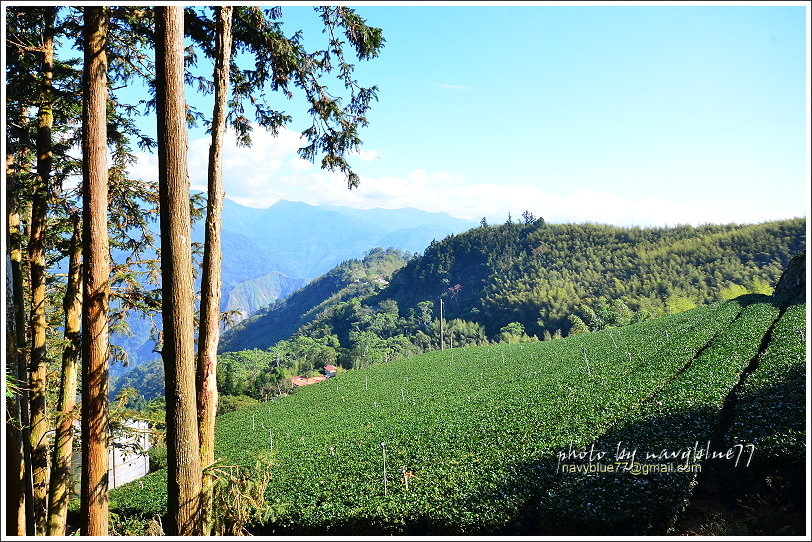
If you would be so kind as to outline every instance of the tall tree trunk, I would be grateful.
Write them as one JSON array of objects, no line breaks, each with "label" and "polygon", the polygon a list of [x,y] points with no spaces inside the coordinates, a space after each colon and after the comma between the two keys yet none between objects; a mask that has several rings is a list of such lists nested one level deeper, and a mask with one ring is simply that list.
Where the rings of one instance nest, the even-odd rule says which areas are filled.
[{"label": "tall tree trunk", "polygon": [[[24,276],[22,252],[22,233],[20,227],[20,217],[13,174],[8,180],[7,191],[7,218],[10,267],[12,278],[12,298],[14,326],[14,357],[9,359],[10,368],[16,363],[16,373],[12,369],[12,374],[16,376],[17,389],[15,394],[16,402],[19,402],[22,445],[23,503],[24,508],[23,525],[18,525],[18,531],[32,536],[35,532],[33,500],[33,477],[31,457],[30,418],[29,396],[27,392],[29,380],[26,359],[26,324],[24,294]],[[22,149],[19,155],[25,155],[28,150]],[[21,511],[17,509],[18,519]],[[17,472],[16,468],[8,472]],[[16,500],[16,505],[20,504],[20,500]]]},{"label": "tall tree trunk", "polygon": [[41,72],[42,78],[36,139],[37,163],[37,178],[32,201],[32,217],[28,248],[31,271],[31,312],[30,317],[31,339],[30,376],[31,435],[34,496],[34,509],[37,533],[45,534],[47,521],[48,465],[48,454],[46,404],[45,394],[47,369],[46,350],[46,333],[45,238],[49,189],[52,164],[52,139],[51,134],[53,122],[52,95],[53,60],[53,43],[56,7],[46,8],[42,50],[43,57]]},{"label": "tall tree trunk", "polygon": [[[216,57],[214,73],[215,97],[212,125],[212,142],[210,148],[208,168],[208,193],[200,308],[200,327],[198,339],[197,390],[197,403],[201,460],[204,467],[214,463],[215,418],[217,413],[218,393],[216,380],[217,362],[217,350],[220,332],[221,268],[222,253],[221,242],[221,219],[224,191],[222,176],[222,152],[226,120],[226,104],[229,86],[229,70],[232,42],[232,6],[220,6],[216,12]],[[208,477],[203,477],[202,513],[207,520],[211,513],[211,498],[212,480]],[[209,521],[202,521],[205,536],[210,534],[206,526]]]},{"label": "tall tree trunk", "polygon": [[70,467],[73,453],[74,427],[73,423],[76,418],[77,369],[79,352],[81,348],[80,326],[81,318],[81,256],[82,252],[81,219],[77,212],[73,217],[73,231],[70,248],[68,278],[65,296],[63,300],[64,320],[64,334],[67,341],[62,358],[62,373],[58,403],[58,415],[55,433],[49,495],[48,536],[65,536],[66,522],[71,484]]},{"label": "tall tree trunk", "polygon": [[163,344],[162,352],[165,374],[168,485],[167,489],[169,522],[166,529],[168,536],[195,535],[201,533],[199,508],[202,476],[196,402],[194,335],[194,292],[191,251],[186,112],[184,85],[184,8],[177,6],[156,7],[156,86],[161,244]]},{"label": "tall tree trunk", "polygon": [[[24,438],[22,430],[22,406],[21,397],[25,384],[18,379],[19,370],[18,365],[23,359],[18,353],[16,322],[16,302],[14,279],[13,238],[19,236],[19,220],[12,194],[13,178],[12,170],[14,162],[13,154],[7,153],[7,240],[6,307],[6,359],[8,373],[14,386],[14,399],[6,402],[6,500],[7,536],[26,536]],[[18,248],[16,258],[20,257]]]},{"label": "tall tree trunk", "polygon": [[107,102],[107,62],[106,51],[108,24],[108,15],[105,7],[85,7],[84,12],[84,68],[82,121],[83,125],[83,286],[84,309],[82,315],[82,418],[81,535],[86,536],[108,536],[108,436],[109,424],[108,401],[109,337],[108,309],[110,268],[107,223],[108,189],[106,108]]},{"label": "tall tree trunk", "polygon": [[[25,464],[23,458],[23,446],[21,426],[21,406],[19,398],[19,388],[15,388],[14,397],[11,401],[7,400],[5,412],[6,440],[6,468],[5,472],[6,488],[6,536],[25,536],[25,496],[24,492],[25,470]],[[6,308],[6,359],[9,369],[9,374],[13,375],[14,380],[10,382],[19,387],[16,377],[17,352],[13,313],[14,308],[12,303],[8,302]],[[13,288],[10,257],[8,255],[8,264],[6,276],[6,291],[7,299],[11,300]]]},{"label": "tall tree trunk", "polygon": [[207,466],[214,461],[214,431],[218,397],[216,383],[217,353],[220,331],[221,273],[222,250],[221,245],[221,219],[224,191],[222,176],[222,154],[226,117],[226,104],[229,85],[229,69],[232,39],[232,6],[217,7],[216,32],[216,47],[217,55],[214,74],[215,94],[212,128],[212,142],[210,148],[208,168],[208,194],[200,308],[200,328],[198,342],[197,386],[198,414],[200,421],[200,442],[203,465]]}]

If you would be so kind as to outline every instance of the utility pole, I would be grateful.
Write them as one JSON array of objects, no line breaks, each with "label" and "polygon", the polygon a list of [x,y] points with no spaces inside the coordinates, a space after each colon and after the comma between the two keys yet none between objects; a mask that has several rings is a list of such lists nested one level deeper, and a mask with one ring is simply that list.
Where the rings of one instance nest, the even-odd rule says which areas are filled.
[{"label": "utility pole", "polygon": [[445,349],[444,348],[443,315],[443,300],[441,296],[440,298],[440,342],[441,350]]}]

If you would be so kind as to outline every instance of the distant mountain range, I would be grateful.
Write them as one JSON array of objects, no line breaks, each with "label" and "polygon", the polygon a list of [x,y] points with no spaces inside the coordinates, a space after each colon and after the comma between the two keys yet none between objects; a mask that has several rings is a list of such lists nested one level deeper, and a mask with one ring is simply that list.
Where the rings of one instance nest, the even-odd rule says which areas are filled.
[{"label": "distant mountain range", "polygon": [[259,247],[279,265],[279,270],[289,275],[310,280],[325,273],[344,260],[359,257],[372,247],[391,247],[410,252],[422,252],[432,240],[440,240],[449,234],[464,231],[477,225],[473,222],[451,217],[444,213],[432,213],[409,208],[392,210],[379,208],[366,210],[335,206],[314,206],[299,202],[281,201],[267,209],[254,209],[226,199],[223,210],[223,230],[244,237]]},{"label": "distant mountain range", "polygon": [[[336,206],[314,206],[299,202],[281,201],[266,209],[251,208],[226,199],[223,206],[222,227],[223,255],[222,266],[223,301],[220,309],[240,311],[243,318],[300,288],[345,260],[363,257],[364,253],[375,247],[389,247],[410,252],[422,252],[431,242],[473,227],[476,223],[451,217],[444,213],[432,213],[409,208],[389,210],[380,208],[365,210]],[[149,323],[133,316],[129,320],[133,336],[114,335],[113,342],[129,353],[131,367],[159,357],[154,351],[154,343],[149,337]],[[202,242],[204,238],[204,221],[200,220],[194,226],[192,235],[193,241]],[[115,364],[110,373],[117,376],[129,369]]]}]

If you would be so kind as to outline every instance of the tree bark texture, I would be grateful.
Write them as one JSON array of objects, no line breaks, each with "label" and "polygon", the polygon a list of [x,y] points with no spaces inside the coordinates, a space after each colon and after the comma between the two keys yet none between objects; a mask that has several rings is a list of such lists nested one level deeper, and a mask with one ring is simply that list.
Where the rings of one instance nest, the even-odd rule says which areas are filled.
[{"label": "tree bark texture", "polygon": [[48,536],[64,536],[66,531],[66,523],[71,484],[71,476],[70,469],[73,452],[74,422],[77,418],[76,407],[77,375],[78,360],[81,347],[80,325],[81,321],[81,256],[82,252],[81,219],[77,213],[73,218],[73,232],[71,240],[67,286],[63,300],[64,320],[64,335],[67,343],[62,355],[62,372],[57,410],[58,414],[55,432],[49,495]]},{"label": "tree bark texture", "polygon": [[[25,515],[25,494],[24,489],[25,469],[21,413],[20,387],[22,383],[17,380],[18,371],[17,366],[19,361],[17,347],[15,312],[14,283],[12,268],[11,246],[12,228],[16,228],[19,234],[19,218],[8,196],[7,227],[6,309],[6,362],[15,387],[13,400],[6,400],[5,416],[6,436],[6,468],[5,472],[6,490],[6,536],[26,536]],[[14,159],[10,152],[7,156],[7,178],[11,179]],[[11,186],[12,182],[7,182],[7,187]],[[16,225],[12,223],[16,220]]]},{"label": "tree bark texture", "polygon": [[46,401],[46,379],[47,371],[46,348],[46,284],[45,239],[49,190],[53,158],[52,144],[53,109],[52,104],[53,44],[56,7],[46,9],[43,35],[40,97],[36,138],[37,168],[36,184],[33,191],[31,228],[28,248],[31,271],[31,307],[30,311],[31,349],[29,374],[31,421],[31,437],[35,520],[38,535],[46,532],[47,514],[48,474],[49,476]]},{"label": "tree bark texture", "polygon": [[199,512],[202,475],[196,402],[194,335],[194,291],[191,250],[186,113],[184,85],[184,47],[183,8],[178,6],[156,7],[156,101],[157,105],[162,286],[163,356],[165,375],[168,484],[167,491],[169,521],[165,530],[169,536],[195,535],[201,533]]},{"label": "tree bark texture", "polygon": [[18,387],[15,393],[15,404],[19,404],[19,415],[22,462],[21,466],[12,466],[8,471],[9,477],[21,475],[22,494],[9,498],[9,505],[12,501],[15,507],[23,506],[10,513],[9,518],[15,513],[17,534],[26,535],[33,535],[35,531],[33,503],[33,484],[31,462],[30,416],[28,388],[28,370],[26,360],[26,322],[24,298],[24,276],[22,252],[22,236],[18,203],[15,191],[15,182],[13,174],[8,176],[7,193],[7,219],[8,251],[12,285],[11,302],[14,335],[8,337],[8,342],[14,345],[14,351],[7,351],[9,367]]},{"label": "tree bark texture", "polygon": [[109,421],[108,402],[109,336],[108,308],[110,267],[107,222],[108,189],[106,108],[107,102],[107,59],[106,52],[108,21],[106,7],[85,7],[85,41],[82,121],[83,125],[83,285],[84,309],[82,313],[82,431],[81,534],[85,536],[108,536],[108,443]]},{"label": "tree bark texture", "polygon": [[210,148],[208,168],[208,193],[200,309],[200,328],[198,341],[197,390],[197,404],[199,421],[201,455],[203,467],[209,465],[214,461],[214,435],[218,396],[216,383],[217,351],[220,333],[221,273],[222,250],[221,243],[221,218],[224,194],[222,175],[222,153],[226,119],[226,103],[229,86],[229,70],[232,42],[232,6],[217,7],[216,32],[216,59],[214,75],[215,97],[212,126],[212,142]]},{"label": "tree bark texture", "polygon": [[[25,466],[23,458],[23,442],[20,424],[21,412],[19,394],[15,390],[14,397],[11,401],[7,400],[5,412],[6,440],[6,468],[5,472],[6,492],[6,536],[25,536],[25,496],[24,492]],[[16,377],[16,341],[13,315],[13,305],[9,302],[6,307],[6,360],[12,372]],[[9,255],[6,277],[6,297],[10,300],[13,287],[12,282],[10,259]]]}]

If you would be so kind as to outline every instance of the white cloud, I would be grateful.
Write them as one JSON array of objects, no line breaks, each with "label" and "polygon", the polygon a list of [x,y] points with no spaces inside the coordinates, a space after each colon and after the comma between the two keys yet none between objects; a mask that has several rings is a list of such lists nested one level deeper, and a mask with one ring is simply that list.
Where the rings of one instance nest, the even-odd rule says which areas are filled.
[{"label": "white cloud", "polygon": [[353,153],[359,157],[359,159],[365,162],[370,162],[374,160],[382,158],[381,154],[373,150],[363,149],[359,149]]},{"label": "white cloud", "polygon": [[[359,188],[348,190],[343,174],[325,171],[297,156],[296,151],[303,144],[298,133],[283,129],[276,137],[258,128],[252,133],[253,147],[237,147],[233,136],[228,137],[224,154],[224,177],[227,197],[241,204],[258,208],[266,208],[282,199],[305,202],[314,205],[329,204],[363,208],[393,208],[412,207],[428,211],[445,212],[453,216],[473,220],[485,217],[492,223],[504,222],[510,212],[517,221],[524,209],[551,222],[591,222],[621,225],[657,226],[683,224],[750,222],[786,218],[797,215],[788,206],[785,214],[769,214],[760,209],[756,201],[750,208],[706,199],[696,205],[677,204],[660,197],[627,198],[604,191],[574,188],[564,195],[548,193],[539,187],[520,182],[513,184],[466,184],[463,178],[450,172],[415,170],[407,174],[362,178]],[[205,190],[209,140],[204,138],[190,142],[189,151],[191,185],[195,189]],[[157,156],[142,155],[132,174],[153,178],[157,177]],[[359,158],[371,160],[381,156],[376,151],[360,151]]]},{"label": "white cloud", "polygon": [[291,158],[288,162],[289,166],[296,171],[303,171],[311,169],[314,165],[314,164],[297,156],[298,157]]},{"label": "white cloud", "polygon": [[158,174],[158,159],[157,154],[136,153],[137,161],[133,164],[129,166],[129,173],[134,179],[153,180],[157,180]]},{"label": "white cloud", "polygon": [[473,88],[463,85],[454,84],[446,83],[438,83],[437,86],[441,88],[454,90],[469,91]]}]

